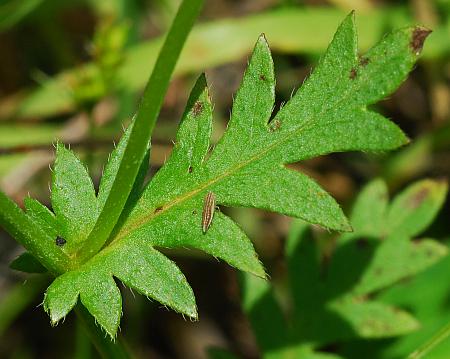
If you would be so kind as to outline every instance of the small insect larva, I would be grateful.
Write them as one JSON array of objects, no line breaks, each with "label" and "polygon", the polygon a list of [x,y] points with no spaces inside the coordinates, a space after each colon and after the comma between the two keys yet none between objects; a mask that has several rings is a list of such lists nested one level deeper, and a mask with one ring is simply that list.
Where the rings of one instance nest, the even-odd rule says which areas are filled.
[{"label": "small insect larva", "polygon": [[210,191],[205,197],[204,202],[202,217],[202,229],[203,233],[206,233],[212,222],[214,214],[215,208],[216,197],[214,193]]}]

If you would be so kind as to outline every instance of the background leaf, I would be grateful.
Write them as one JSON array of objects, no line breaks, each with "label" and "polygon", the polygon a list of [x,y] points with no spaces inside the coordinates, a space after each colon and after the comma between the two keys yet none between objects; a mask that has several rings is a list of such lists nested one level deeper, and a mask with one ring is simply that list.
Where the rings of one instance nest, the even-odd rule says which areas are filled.
[{"label": "background leaf", "polygon": [[[407,204],[426,188],[426,194],[421,195],[421,202],[433,207],[434,217],[442,206],[442,199],[447,193],[445,182],[429,180],[418,181],[402,192],[389,205],[385,183],[378,179],[366,185],[356,200],[352,213],[351,221],[356,231],[350,234],[346,233],[336,240],[336,246],[330,246],[329,238],[313,231],[311,227],[302,221],[293,221],[286,245],[286,256],[289,279],[288,291],[280,289],[280,283],[275,287],[247,275],[241,286],[242,294],[242,306],[249,318],[263,358],[310,357],[307,351],[314,357],[316,350],[344,341],[393,337],[412,333],[420,328],[420,324],[410,313],[381,301],[375,294],[385,288],[399,283],[401,279],[409,278],[432,266],[447,254],[447,248],[434,240],[428,239],[413,242],[403,231],[397,231],[402,220],[391,222],[385,220],[393,210],[401,208],[400,201]],[[411,218],[415,216],[414,210],[406,211],[402,218]],[[434,218],[430,216],[424,220],[425,226],[420,229],[425,230]],[[420,214],[420,205],[415,207]]]}]

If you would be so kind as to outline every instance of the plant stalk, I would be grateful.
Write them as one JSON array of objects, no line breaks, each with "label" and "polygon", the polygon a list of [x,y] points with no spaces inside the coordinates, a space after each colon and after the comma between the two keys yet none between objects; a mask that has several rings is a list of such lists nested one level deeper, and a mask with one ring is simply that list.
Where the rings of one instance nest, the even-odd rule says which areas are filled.
[{"label": "plant stalk", "polygon": [[450,323],[448,323],[430,339],[417,349],[408,356],[407,359],[418,359],[422,358],[426,355],[443,341],[449,337],[450,335]]},{"label": "plant stalk", "polygon": [[108,197],[94,227],[81,249],[77,254],[77,262],[82,263],[92,257],[103,247],[117,222],[127,200],[138,172],[141,162],[144,157],[169,84],[170,79],[186,39],[202,7],[204,0],[183,0],[175,17],[156,62],[146,87],[140,104],[123,158]]}]

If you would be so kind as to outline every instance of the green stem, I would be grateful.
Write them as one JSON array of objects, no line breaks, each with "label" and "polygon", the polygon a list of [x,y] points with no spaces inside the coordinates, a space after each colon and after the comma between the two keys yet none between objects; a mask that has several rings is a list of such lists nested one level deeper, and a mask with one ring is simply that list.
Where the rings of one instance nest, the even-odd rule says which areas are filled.
[{"label": "green stem", "polygon": [[124,152],[123,158],[108,197],[95,225],[84,245],[78,254],[78,262],[82,263],[97,253],[104,245],[111,233],[123,209],[131,190],[141,163],[147,150],[148,144],[167,90],[172,73],[188,35],[202,7],[204,0],[183,0],[168,33],[144,92],[134,123],[127,146]]},{"label": "green stem", "polygon": [[93,317],[80,302],[75,308],[75,311],[80,322],[83,326],[92,343],[102,358],[109,359],[131,359],[132,357],[121,340],[117,338],[116,342],[112,342],[109,337],[105,336],[105,333],[97,326]]},{"label": "green stem", "polygon": [[422,358],[438,345],[444,340],[450,336],[450,323],[447,324],[429,340],[408,356],[407,359],[418,359]]},{"label": "green stem", "polygon": [[83,324],[81,320],[77,320],[76,324],[75,333],[75,345],[74,350],[73,359],[88,359],[92,358],[92,345],[91,341]]}]

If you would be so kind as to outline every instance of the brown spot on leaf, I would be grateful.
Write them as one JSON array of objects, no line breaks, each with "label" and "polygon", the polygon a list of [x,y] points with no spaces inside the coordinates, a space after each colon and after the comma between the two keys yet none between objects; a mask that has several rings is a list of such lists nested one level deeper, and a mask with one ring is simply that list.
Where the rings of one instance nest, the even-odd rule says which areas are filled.
[{"label": "brown spot on leaf", "polygon": [[436,253],[432,250],[429,248],[425,251],[426,256],[430,258],[432,258],[436,256]]},{"label": "brown spot on leaf", "polygon": [[263,74],[262,74],[259,76],[260,80],[265,81],[266,79],[265,75]]},{"label": "brown spot on leaf", "polygon": [[421,51],[425,40],[429,35],[432,31],[428,29],[421,27],[416,27],[413,32],[411,37],[410,46],[414,54],[418,55]]},{"label": "brown spot on leaf", "polygon": [[154,211],[155,214],[161,212],[163,208],[162,206],[158,206]]},{"label": "brown spot on leaf", "polygon": [[426,187],[424,188],[423,188],[412,197],[410,201],[409,206],[414,209],[415,208],[419,207],[422,203],[427,197],[430,191],[430,188]]},{"label": "brown spot on leaf", "polygon": [[357,77],[357,72],[356,68],[352,68],[350,72],[349,77],[352,81],[353,80]]},{"label": "brown spot on leaf", "polygon": [[193,109],[192,111],[194,116],[198,116],[202,112],[203,108],[203,103],[200,101],[196,101],[193,107]]},{"label": "brown spot on leaf", "polygon": [[361,56],[359,60],[359,65],[363,67],[367,66],[368,65],[370,61],[369,58],[362,56]]},{"label": "brown spot on leaf", "polygon": [[190,173],[192,173],[193,169],[192,166],[189,166],[188,171]]},{"label": "brown spot on leaf", "polygon": [[274,132],[278,130],[281,126],[281,121],[277,119],[274,120],[269,123],[269,130],[272,132]]}]

